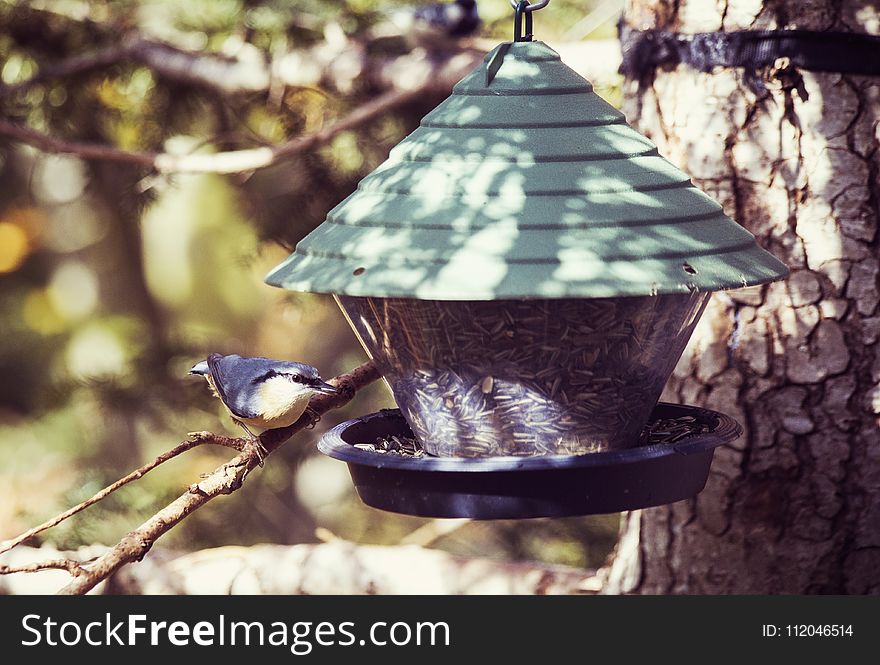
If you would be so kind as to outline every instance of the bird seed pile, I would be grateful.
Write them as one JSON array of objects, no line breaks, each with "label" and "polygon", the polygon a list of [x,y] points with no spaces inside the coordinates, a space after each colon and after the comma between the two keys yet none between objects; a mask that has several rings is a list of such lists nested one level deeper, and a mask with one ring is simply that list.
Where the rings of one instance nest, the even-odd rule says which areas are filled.
[{"label": "bird seed pile", "polygon": [[[713,427],[705,420],[701,420],[693,416],[687,415],[674,418],[661,419],[649,422],[643,429],[639,437],[639,446],[656,445],[660,444],[669,445],[680,442],[689,438],[709,433]],[[374,442],[354,444],[355,448],[381,454],[389,453],[411,458],[420,458],[425,456],[425,452],[419,443],[414,437],[405,435],[392,435],[388,437],[377,437]]]}]

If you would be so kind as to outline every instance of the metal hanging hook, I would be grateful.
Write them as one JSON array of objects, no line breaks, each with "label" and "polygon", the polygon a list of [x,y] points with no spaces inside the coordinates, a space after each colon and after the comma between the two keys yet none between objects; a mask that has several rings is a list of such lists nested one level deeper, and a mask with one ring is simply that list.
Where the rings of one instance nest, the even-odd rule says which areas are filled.
[{"label": "metal hanging hook", "polygon": [[533,22],[532,13],[547,6],[551,0],[540,0],[534,3],[530,3],[529,0],[510,0],[510,4],[515,9],[514,24],[514,42],[532,41]]},{"label": "metal hanging hook", "polygon": [[[523,10],[529,13],[543,8],[549,4],[550,0],[540,0],[534,3],[530,3],[526,2],[527,7]],[[511,8],[517,9],[523,2],[516,2],[516,0],[510,0]]]}]

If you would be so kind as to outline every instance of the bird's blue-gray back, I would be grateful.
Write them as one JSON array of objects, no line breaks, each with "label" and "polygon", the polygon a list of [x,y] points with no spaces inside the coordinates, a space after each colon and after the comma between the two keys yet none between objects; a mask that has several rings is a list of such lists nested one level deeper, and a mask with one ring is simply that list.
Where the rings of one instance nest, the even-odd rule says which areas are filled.
[{"label": "bird's blue-gray back", "polygon": [[221,399],[235,416],[242,418],[253,418],[260,415],[255,406],[258,402],[260,386],[267,377],[284,373],[289,371],[309,379],[318,379],[319,375],[317,368],[306,364],[289,361],[281,361],[260,357],[243,358],[238,355],[223,356],[219,354],[211,354],[207,360],[216,389]]}]

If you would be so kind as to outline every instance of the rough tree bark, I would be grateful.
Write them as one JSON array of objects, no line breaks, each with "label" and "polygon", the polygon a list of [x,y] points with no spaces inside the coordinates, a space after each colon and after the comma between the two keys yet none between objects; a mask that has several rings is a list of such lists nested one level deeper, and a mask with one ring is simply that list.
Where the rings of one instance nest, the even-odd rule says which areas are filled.
[{"label": "rough tree bark", "polygon": [[[764,75],[771,97],[762,101],[745,85],[742,71],[719,68],[708,74],[683,66],[657,72],[651,81],[625,83],[625,115],[660,146],[660,152],[692,175],[696,184],[717,198],[728,212],[792,268],[789,280],[764,287],[715,295],[663,398],[703,405],[734,415],[747,430],[738,442],[717,451],[707,488],[696,499],[628,515],[607,591],[652,593],[880,593],[880,369],[877,220],[880,209],[880,78],[792,70],[780,62]],[[869,0],[815,0],[811,2],[744,0],[629,0],[624,20],[636,29],[656,28],[685,33],[725,30],[793,28],[878,33],[880,13]]]}]

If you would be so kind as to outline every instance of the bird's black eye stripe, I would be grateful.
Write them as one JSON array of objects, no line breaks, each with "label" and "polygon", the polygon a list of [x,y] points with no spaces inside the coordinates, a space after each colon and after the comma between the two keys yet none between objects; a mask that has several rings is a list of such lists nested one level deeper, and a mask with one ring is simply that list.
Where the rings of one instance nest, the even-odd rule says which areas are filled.
[{"label": "bird's black eye stripe", "polygon": [[307,385],[316,385],[321,379],[312,379],[300,374],[295,374],[280,372],[273,370],[268,370],[268,371],[254,380],[256,384],[262,383],[275,376],[283,376],[294,382]]},{"label": "bird's black eye stripe", "polygon": [[268,370],[268,371],[254,379],[253,383],[258,385],[276,376],[281,376],[283,375],[274,370]]}]

